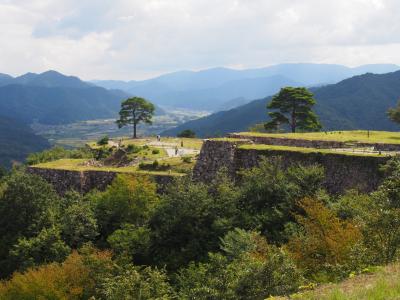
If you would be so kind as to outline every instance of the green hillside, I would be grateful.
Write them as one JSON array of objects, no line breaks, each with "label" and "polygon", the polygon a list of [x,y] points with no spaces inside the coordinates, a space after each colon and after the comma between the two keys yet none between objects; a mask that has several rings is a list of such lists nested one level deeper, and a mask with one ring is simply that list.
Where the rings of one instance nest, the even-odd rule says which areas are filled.
[{"label": "green hillside", "polygon": [[[400,97],[400,72],[395,72],[381,75],[373,74],[367,74],[350,78],[335,84],[313,89],[317,103],[315,109],[320,117],[325,130],[346,130],[359,129],[382,130],[393,131],[398,130],[398,126],[390,121],[385,114],[388,108],[394,106]],[[265,122],[267,118],[266,104],[270,98],[265,99],[256,100],[244,105],[228,111],[222,111],[200,119],[186,123],[176,128],[164,132],[163,135],[173,135],[185,129],[190,129],[195,131],[198,135],[203,137],[224,134],[231,132],[244,131],[254,124]]]},{"label": "green hillside", "polygon": [[13,161],[23,162],[29,153],[41,151],[49,146],[47,140],[34,134],[30,128],[26,125],[10,119],[2,117],[0,117],[0,166],[10,167]]}]

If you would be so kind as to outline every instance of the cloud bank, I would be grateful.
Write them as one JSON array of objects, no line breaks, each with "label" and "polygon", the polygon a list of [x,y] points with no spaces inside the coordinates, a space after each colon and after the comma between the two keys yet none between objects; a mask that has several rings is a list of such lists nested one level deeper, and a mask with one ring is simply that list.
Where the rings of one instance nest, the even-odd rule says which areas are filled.
[{"label": "cloud bank", "polygon": [[239,68],[260,67],[278,63],[291,62],[337,63],[352,66],[371,63],[400,63],[400,2],[396,0],[247,0],[148,0],[144,1],[130,0],[0,0],[0,72],[16,75],[29,71],[41,72],[52,68],[68,74],[76,74],[85,79],[141,79],[163,73],[186,69],[201,69],[218,66]]}]

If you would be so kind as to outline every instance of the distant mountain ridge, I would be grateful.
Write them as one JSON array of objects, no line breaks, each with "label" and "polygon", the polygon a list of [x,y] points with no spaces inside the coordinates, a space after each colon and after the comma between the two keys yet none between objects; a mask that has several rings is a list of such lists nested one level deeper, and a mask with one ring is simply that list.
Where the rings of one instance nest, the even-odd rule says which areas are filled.
[{"label": "distant mountain ridge", "polygon": [[[73,76],[67,76],[55,71],[50,70],[39,74],[32,73],[28,73],[14,78],[6,74],[0,74],[0,116],[11,116],[15,119],[27,124],[34,122],[46,124],[65,124],[85,120],[108,118],[116,118],[119,110],[121,101],[129,97],[128,93],[118,90],[109,90],[81,80],[77,77]],[[157,114],[163,113],[162,109],[157,108]]]},{"label": "distant mountain ridge", "polygon": [[50,70],[39,74],[33,73],[27,73],[23,75],[14,78],[9,75],[4,74],[4,80],[0,74],[0,86],[3,86],[11,84],[32,86],[53,87],[59,87],[82,88],[87,88],[93,85],[85,82],[74,76],[67,76],[60,73],[56,71]]},{"label": "distant mountain ridge", "polygon": [[[115,88],[121,89],[131,94],[147,98],[159,105],[196,109],[216,111],[224,104],[236,98],[243,98],[248,100],[265,97],[274,93],[280,88],[286,85],[312,86],[336,83],[344,79],[369,72],[378,74],[392,72],[400,69],[398,65],[386,64],[365,65],[353,68],[340,65],[324,64],[313,64],[301,63],[299,64],[281,64],[263,68],[239,70],[224,68],[215,68],[199,71],[181,71],[167,74],[151,79],[140,81],[91,81],[97,85],[110,89]],[[237,90],[232,94],[232,88]],[[282,79],[277,82],[277,78]]]},{"label": "distant mountain ridge", "polygon": [[[388,130],[394,131],[399,130],[400,126],[390,121],[387,117],[386,112],[389,107],[395,106],[400,97],[400,71],[384,74],[373,74],[369,73],[353,77],[342,81],[338,83],[311,89],[315,96],[317,103],[315,110],[320,117],[325,130],[344,130],[355,129]],[[257,123],[263,123],[268,119],[266,105],[270,97],[256,100],[244,105],[227,111],[223,111],[215,113],[197,120],[191,121],[172,129],[161,133],[164,135],[169,135],[173,136],[185,129],[190,129],[195,131],[199,136],[204,137],[219,135],[223,135],[227,133],[247,130],[251,126]]]}]

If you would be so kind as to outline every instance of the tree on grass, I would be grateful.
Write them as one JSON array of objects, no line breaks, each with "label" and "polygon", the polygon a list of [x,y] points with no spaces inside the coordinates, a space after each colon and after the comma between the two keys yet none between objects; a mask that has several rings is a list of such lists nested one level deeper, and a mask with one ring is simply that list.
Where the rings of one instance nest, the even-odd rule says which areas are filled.
[{"label": "tree on grass", "polygon": [[298,129],[303,130],[318,131],[322,127],[316,114],[312,110],[312,108],[316,103],[312,93],[305,88],[300,88],[286,87],[281,89],[279,93],[273,97],[271,102],[267,106],[268,109],[273,109],[274,111],[268,113],[271,118],[269,122],[265,123],[265,130],[274,130],[278,129],[280,125],[288,124],[293,134]]},{"label": "tree on grass", "polygon": [[127,125],[133,125],[133,138],[137,138],[137,125],[142,122],[148,124],[152,124],[152,117],[155,110],[155,106],[151,103],[145,99],[138,97],[134,97],[126,100],[121,103],[121,109],[119,113],[120,118],[117,122],[118,127],[121,128]]}]

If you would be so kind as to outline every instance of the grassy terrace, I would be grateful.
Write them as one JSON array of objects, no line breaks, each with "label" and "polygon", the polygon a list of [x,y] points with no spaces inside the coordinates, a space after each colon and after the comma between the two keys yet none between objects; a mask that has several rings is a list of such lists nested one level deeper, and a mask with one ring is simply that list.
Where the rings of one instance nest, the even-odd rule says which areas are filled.
[{"label": "grassy terrace", "polygon": [[[197,150],[201,148],[203,141],[199,139],[185,138],[162,138],[159,143],[154,137],[139,139],[132,139],[126,138],[121,141],[124,149],[129,150],[129,145],[133,145],[137,146],[136,150],[127,153],[126,157],[132,161],[137,160],[136,164],[132,166],[119,167],[110,165],[106,166],[89,166],[85,163],[89,159],[75,159],[65,158],[38,164],[32,167],[41,168],[77,171],[106,171],[124,173],[149,174],[158,175],[175,175],[179,176],[183,175],[191,170],[195,163]],[[91,142],[86,144],[93,149],[111,151],[118,145],[119,139],[112,139],[107,146],[100,146],[95,142]],[[177,157],[167,153],[173,151],[177,148],[185,153]],[[157,160],[159,167],[153,168],[151,166]],[[140,164],[144,165],[145,167],[140,168]]]},{"label": "grassy terrace", "polygon": [[[180,176],[185,175],[181,172],[174,171],[174,166],[181,165],[180,159],[176,158],[172,158],[168,160],[172,167],[171,171],[147,171],[139,170],[137,166],[125,167],[104,167],[86,166],[82,164],[87,160],[83,159],[62,159],[45,163],[38,164],[31,167],[39,168],[52,169],[62,170],[77,171],[102,171],[124,173],[146,174],[161,175],[169,175]],[[188,163],[188,168],[191,168]]]},{"label": "grassy terrace", "polygon": [[267,133],[245,132],[236,133],[243,136],[271,137],[278,138],[303,139],[308,140],[316,140],[337,141],[353,143],[355,142],[370,143],[379,143],[400,144],[400,132],[374,131],[370,131],[368,137],[368,131],[364,130],[358,130],[354,131],[343,131],[323,132],[301,133]]},{"label": "grassy terrace", "polygon": [[305,148],[301,147],[297,147],[281,146],[274,145],[252,144],[246,144],[241,146],[240,144],[239,149],[255,150],[264,151],[287,151],[291,152],[312,153],[317,153],[334,154],[338,155],[359,156],[382,157],[386,155],[384,154],[379,155],[378,153],[363,152],[361,151],[355,152],[350,151],[352,150],[346,151],[341,151],[330,149]]},{"label": "grassy terrace", "polygon": [[[180,147],[181,149],[181,142],[183,142],[183,147],[186,148],[200,150],[203,143],[203,140],[194,138],[180,138],[166,137],[162,137],[161,139],[161,143],[173,144],[177,144],[179,149]],[[132,144],[138,146],[143,146],[153,142],[157,142],[155,138],[144,138],[136,139],[128,138],[124,137],[126,138],[122,138],[122,145],[128,146],[128,145]],[[91,142],[87,144],[87,145],[94,149],[102,147],[96,144],[96,142]],[[113,138],[112,140],[117,143],[120,140],[117,138]]]}]

